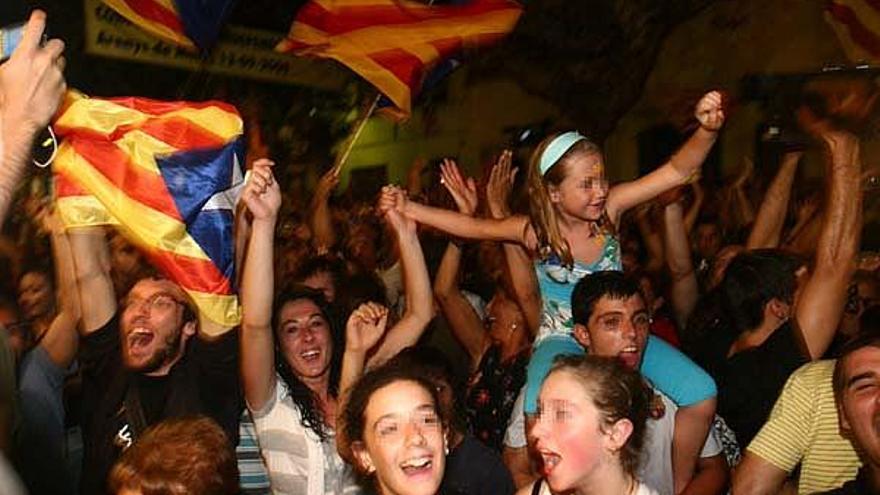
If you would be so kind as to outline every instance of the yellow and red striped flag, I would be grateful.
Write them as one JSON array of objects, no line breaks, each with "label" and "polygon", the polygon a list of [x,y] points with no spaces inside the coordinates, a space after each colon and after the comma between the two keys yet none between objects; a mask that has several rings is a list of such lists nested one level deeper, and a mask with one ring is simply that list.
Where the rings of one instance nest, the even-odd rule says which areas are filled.
[{"label": "yellow and red striped flag", "polygon": [[436,63],[459,52],[464,47],[481,45],[500,39],[513,29],[522,12],[522,5],[512,0],[474,0],[462,5],[431,6],[407,0],[312,0],[300,9],[287,37],[276,47],[278,51],[329,58],[339,61],[368,81],[393,102],[404,115],[410,114],[412,96],[417,93],[424,77]]},{"label": "yellow and red striped flag", "polygon": [[835,31],[843,49],[849,59],[854,62],[880,62],[880,0],[826,0],[825,15],[827,21]]},{"label": "yellow and red striped flag", "polygon": [[165,102],[140,98],[90,98],[70,93],[62,111],[54,124],[56,132],[64,138],[53,165],[56,178],[57,208],[68,228],[114,223],[131,242],[141,248],[152,263],[187,292],[203,316],[225,327],[238,325],[240,315],[237,297],[233,287],[234,275],[232,226],[235,203],[242,184],[242,120],[234,107],[222,102]]},{"label": "yellow and red striped flag", "polygon": [[215,42],[226,17],[232,9],[236,0],[212,0],[208,2],[201,0],[103,0],[106,4],[129,21],[155,36],[179,45],[190,48],[197,47],[204,51],[208,50]]}]

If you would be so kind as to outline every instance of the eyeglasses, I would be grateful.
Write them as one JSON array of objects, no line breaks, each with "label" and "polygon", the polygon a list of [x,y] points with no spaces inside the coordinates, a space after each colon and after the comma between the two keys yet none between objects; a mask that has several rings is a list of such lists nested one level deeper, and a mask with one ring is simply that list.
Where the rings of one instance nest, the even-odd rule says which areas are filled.
[{"label": "eyeglasses", "polygon": [[143,305],[150,313],[154,310],[161,312],[169,311],[177,305],[184,305],[184,303],[178,300],[168,293],[160,292],[146,298],[137,298],[127,297],[124,303],[124,309],[126,310],[139,308]]}]

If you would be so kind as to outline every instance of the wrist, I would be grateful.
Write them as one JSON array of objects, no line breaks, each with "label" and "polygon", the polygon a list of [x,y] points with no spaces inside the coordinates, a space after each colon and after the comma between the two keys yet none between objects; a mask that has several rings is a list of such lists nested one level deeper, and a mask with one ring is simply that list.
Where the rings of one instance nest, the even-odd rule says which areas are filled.
[{"label": "wrist", "polygon": [[251,224],[251,228],[254,230],[263,229],[267,229],[274,230],[277,223],[277,215],[273,215],[268,217],[254,218]]},{"label": "wrist", "polygon": [[343,359],[350,364],[362,365],[366,360],[367,349],[353,348],[346,346],[344,353]]}]

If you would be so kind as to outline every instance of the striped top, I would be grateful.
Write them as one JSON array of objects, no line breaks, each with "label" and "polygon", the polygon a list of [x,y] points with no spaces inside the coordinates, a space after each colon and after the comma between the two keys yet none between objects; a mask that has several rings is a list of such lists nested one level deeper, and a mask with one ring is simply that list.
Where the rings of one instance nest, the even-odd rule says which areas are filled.
[{"label": "striped top", "polygon": [[832,377],[835,360],[823,360],[804,365],[790,376],[767,421],[748,447],[748,451],[790,474],[800,462],[801,467],[797,493],[802,494],[825,491],[838,487],[848,480],[855,478],[861,463],[850,442],[839,434],[838,416],[832,386]]},{"label": "striped top", "polygon": [[279,495],[353,495],[360,494],[361,490],[356,481],[352,468],[341,459],[336,450],[333,432],[323,443],[312,430],[302,425],[300,411],[294,403],[282,378],[276,375],[275,388],[268,403],[260,411],[251,410],[261,451],[270,477],[272,492]]},{"label": "striped top", "polygon": [[268,474],[260,452],[254,423],[248,410],[244,410],[240,418],[239,427],[239,442],[236,448],[236,454],[240,477],[241,495],[267,495],[271,492]]}]

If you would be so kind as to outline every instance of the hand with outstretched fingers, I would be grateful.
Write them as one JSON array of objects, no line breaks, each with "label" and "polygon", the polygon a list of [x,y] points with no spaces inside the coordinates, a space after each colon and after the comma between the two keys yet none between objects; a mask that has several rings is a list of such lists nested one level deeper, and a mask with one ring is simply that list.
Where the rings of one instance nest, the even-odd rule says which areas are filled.
[{"label": "hand with outstretched fingers", "polygon": [[452,197],[461,213],[471,216],[475,214],[478,204],[478,197],[476,183],[471,177],[466,178],[462,175],[455,161],[450,159],[444,159],[441,165],[441,182]]},{"label": "hand with outstretched fingers", "polygon": [[510,211],[509,202],[510,196],[518,169],[512,166],[512,150],[504,150],[499,156],[492,168],[486,188],[487,203],[490,211],[493,217],[499,218],[508,216]]}]

